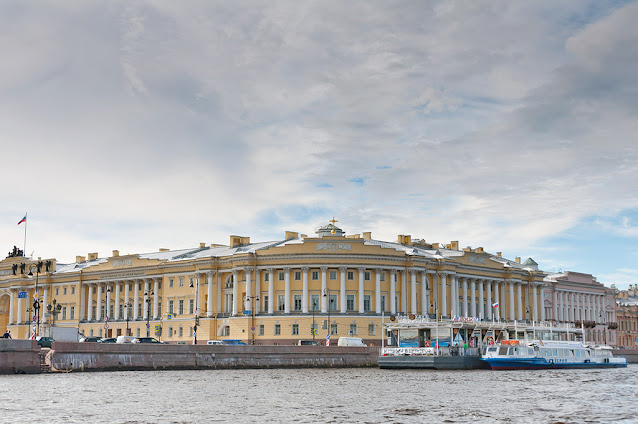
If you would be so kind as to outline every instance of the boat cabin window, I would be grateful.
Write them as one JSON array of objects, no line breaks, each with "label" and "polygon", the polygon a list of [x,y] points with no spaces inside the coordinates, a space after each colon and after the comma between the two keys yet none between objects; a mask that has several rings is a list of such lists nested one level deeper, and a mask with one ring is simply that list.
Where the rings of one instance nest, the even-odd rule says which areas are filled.
[{"label": "boat cabin window", "polygon": [[501,355],[507,355],[508,350],[508,346],[501,346],[500,345],[498,354]]},{"label": "boat cabin window", "polygon": [[488,352],[497,352],[498,348],[496,347],[489,347],[488,350]]}]

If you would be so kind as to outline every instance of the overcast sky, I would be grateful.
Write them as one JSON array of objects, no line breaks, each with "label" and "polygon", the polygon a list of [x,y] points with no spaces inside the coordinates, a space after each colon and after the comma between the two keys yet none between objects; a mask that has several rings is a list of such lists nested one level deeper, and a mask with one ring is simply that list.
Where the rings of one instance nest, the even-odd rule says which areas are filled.
[{"label": "overcast sky", "polygon": [[395,241],[398,233],[433,242],[459,241],[461,246],[482,246],[490,253],[534,258],[545,271],[569,270],[594,274],[604,285],[638,283],[638,3],[619,1],[308,1],[154,1],[92,2],[4,1],[0,7],[0,114],[1,177],[0,242],[5,251],[24,244],[24,224],[16,224],[28,212],[27,253],[68,263],[92,251],[108,257],[115,248],[123,254],[199,246],[199,242],[227,244],[231,234],[251,237],[251,242],[282,239],[286,230],[310,234],[334,216],[348,235],[371,230],[374,239]]}]

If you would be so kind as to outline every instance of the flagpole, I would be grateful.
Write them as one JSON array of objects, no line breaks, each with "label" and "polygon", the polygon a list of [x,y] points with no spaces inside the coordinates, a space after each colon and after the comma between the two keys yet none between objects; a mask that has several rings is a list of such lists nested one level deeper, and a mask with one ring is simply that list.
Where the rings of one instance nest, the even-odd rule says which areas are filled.
[{"label": "flagpole", "polygon": [[26,243],[27,227],[28,221],[27,217],[27,213],[25,213],[25,229],[23,251],[23,256],[26,257]]}]

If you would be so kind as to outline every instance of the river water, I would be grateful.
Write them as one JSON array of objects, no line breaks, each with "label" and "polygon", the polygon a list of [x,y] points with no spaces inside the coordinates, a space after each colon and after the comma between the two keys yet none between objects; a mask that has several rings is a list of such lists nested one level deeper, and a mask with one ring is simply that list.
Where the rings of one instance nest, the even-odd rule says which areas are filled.
[{"label": "river water", "polygon": [[490,371],[486,370],[452,371],[357,369],[289,369],[166,371],[85,373],[64,373],[0,376],[0,423],[193,423],[224,422],[250,423],[255,422],[339,423],[346,422],[369,423],[468,423],[472,422],[509,423],[638,423],[638,364],[620,369],[589,370]]}]

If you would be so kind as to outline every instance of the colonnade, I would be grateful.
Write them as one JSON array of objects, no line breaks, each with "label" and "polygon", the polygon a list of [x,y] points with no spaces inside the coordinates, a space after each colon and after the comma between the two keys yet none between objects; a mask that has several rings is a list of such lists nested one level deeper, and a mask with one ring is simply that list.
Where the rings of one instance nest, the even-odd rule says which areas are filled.
[{"label": "colonnade", "polygon": [[568,322],[579,321],[593,321],[599,323],[604,323],[610,321],[614,321],[615,317],[607,317],[604,309],[605,294],[577,292],[569,290],[558,289],[553,291],[553,306],[552,310],[553,318],[558,321]]}]

